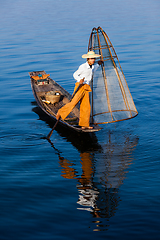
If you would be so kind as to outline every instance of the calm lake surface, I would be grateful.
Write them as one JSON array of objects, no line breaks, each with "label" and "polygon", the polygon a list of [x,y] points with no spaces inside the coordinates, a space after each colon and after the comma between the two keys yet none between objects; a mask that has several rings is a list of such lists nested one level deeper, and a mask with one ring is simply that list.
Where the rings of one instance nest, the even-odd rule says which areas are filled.
[{"label": "calm lake surface", "polygon": [[[62,239],[68,240],[75,239],[160,239],[160,127],[160,0],[136,0],[132,1],[118,0],[85,1],[39,0],[6,0],[1,2],[0,13],[0,99],[1,103],[0,110],[0,239],[4,240],[13,239],[35,239],[39,240]],[[103,125],[103,130],[91,136],[86,137],[71,133],[59,127],[54,131],[50,143],[44,138],[49,132],[53,124],[38,108],[32,93],[28,72],[38,70],[45,70],[56,81],[69,92],[72,93],[74,86],[73,72],[84,62],[81,55],[87,52],[88,41],[92,28],[101,26],[108,35],[115,49],[118,56],[136,106],[139,114],[136,118],[115,124]]]}]

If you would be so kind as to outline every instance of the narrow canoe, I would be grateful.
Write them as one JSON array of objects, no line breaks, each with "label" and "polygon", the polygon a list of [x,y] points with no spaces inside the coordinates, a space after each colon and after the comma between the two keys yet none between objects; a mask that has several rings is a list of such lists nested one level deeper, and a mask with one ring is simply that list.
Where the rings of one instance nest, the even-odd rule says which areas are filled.
[{"label": "narrow canoe", "polygon": [[[47,75],[45,71],[36,71],[32,72],[29,72],[33,94],[39,107],[48,115],[55,121],[56,121],[56,115],[59,109],[69,102],[72,96],[71,94],[70,94],[63,88],[60,85],[50,78],[49,74],[48,73]],[[77,105],[67,117],[63,122],[62,118],[59,122],[59,124],[74,131],[81,132],[94,132],[98,131],[102,129],[96,124],[90,125],[94,127],[92,128],[94,129],[82,129],[78,124],[79,118],[80,106],[78,103]]]}]

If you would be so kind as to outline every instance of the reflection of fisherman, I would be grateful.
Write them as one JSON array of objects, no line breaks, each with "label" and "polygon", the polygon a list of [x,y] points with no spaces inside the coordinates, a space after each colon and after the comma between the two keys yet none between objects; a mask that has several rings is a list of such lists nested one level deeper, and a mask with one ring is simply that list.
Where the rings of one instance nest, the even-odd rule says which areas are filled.
[{"label": "reflection of fisherman", "polygon": [[[97,152],[92,150],[91,153],[89,150],[80,153],[80,160],[82,167],[82,172],[80,176],[78,172],[80,167],[76,168],[76,161],[71,162],[70,160],[59,158],[59,161],[61,168],[62,173],[61,176],[67,179],[77,179],[78,183],[76,186],[79,194],[77,203],[78,205],[77,209],[81,210],[85,210],[91,213],[94,217],[98,218],[107,218],[108,219],[115,215],[117,209],[119,204],[120,199],[119,194],[119,189],[123,182],[126,177],[127,168],[132,164],[133,158],[132,153],[136,146],[138,142],[138,138],[130,139],[128,135],[124,134],[119,135],[120,137],[118,138],[113,135],[109,134],[107,143],[103,145],[104,147],[101,153],[102,153],[103,159],[98,160],[96,156],[101,156],[94,154]],[[99,219],[98,220],[96,226],[100,229],[108,228],[107,225],[98,224]]]},{"label": "reflection of fisherman", "polygon": [[79,192],[79,198],[77,202],[80,206],[76,209],[82,210],[85,210],[90,212],[94,212],[97,210],[96,201],[99,194],[98,190],[93,186],[93,174],[94,176],[93,164],[91,155],[89,152],[85,152],[80,154],[82,167],[82,173],[81,178],[78,179],[79,183],[78,185],[77,183],[77,188]]},{"label": "reflection of fisherman", "polygon": [[58,111],[56,118],[59,119],[60,117],[64,120],[69,114],[77,104],[80,100],[80,113],[79,124],[83,129],[88,128],[88,129],[92,129],[94,127],[89,126],[90,114],[91,109],[90,105],[89,96],[89,92],[91,92],[90,83],[92,79],[93,74],[102,63],[102,61],[98,61],[98,64],[94,64],[95,62],[95,58],[97,58],[101,56],[97,54],[96,54],[92,51],[90,51],[86,54],[82,55],[82,58],[86,58],[87,62],[79,66],[78,70],[73,74],[74,77],[77,82],[76,81],[74,92],[75,92],[77,88],[78,90],[72,100]]},{"label": "reflection of fisherman", "polygon": [[73,167],[73,163],[65,159],[60,159],[60,164],[62,168],[62,176],[65,178],[69,179],[73,179],[77,178],[79,182],[79,183],[77,186],[79,193],[79,198],[77,202],[80,206],[76,209],[82,210],[86,210],[92,212],[94,212],[97,217],[98,215],[98,210],[96,205],[96,201],[99,194],[98,190],[97,189],[93,187],[92,178],[94,173],[93,168],[92,158],[90,153],[89,152],[85,152],[80,154],[82,167],[82,173],[81,177],[78,177],[76,171]]}]

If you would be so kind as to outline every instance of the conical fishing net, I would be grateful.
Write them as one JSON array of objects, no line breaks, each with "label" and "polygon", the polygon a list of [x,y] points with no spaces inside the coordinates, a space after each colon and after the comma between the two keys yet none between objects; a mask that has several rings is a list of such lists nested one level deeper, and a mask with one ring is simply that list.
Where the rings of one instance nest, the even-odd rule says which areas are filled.
[{"label": "conical fishing net", "polygon": [[92,50],[96,53],[101,55],[100,59],[103,60],[104,64],[98,68],[94,75],[92,85],[92,101],[91,99],[92,105],[92,121],[99,123],[104,123],[115,122],[129,119],[135,117],[138,113],[135,106],[124,75],[117,56],[115,51],[106,33],[100,28],[94,28],[92,31],[89,42],[88,50]]}]

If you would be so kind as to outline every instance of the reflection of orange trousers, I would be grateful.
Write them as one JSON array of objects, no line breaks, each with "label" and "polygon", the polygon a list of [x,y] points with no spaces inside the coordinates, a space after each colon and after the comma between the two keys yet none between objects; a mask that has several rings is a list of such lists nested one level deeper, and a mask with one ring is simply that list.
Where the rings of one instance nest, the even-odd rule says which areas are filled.
[{"label": "reflection of orange trousers", "polygon": [[[60,109],[59,110],[58,112],[63,120],[64,120],[78,103],[80,100],[80,113],[79,124],[80,126],[89,127],[90,116],[91,106],[90,108],[89,92],[91,92],[91,89],[89,85],[88,84],[84,84],[78,91],[75,95],[72,100]],[[75,86],[74,93],[79,85],[78,81],[75,85]]]},{"label": "reflection of orange trousers", "polygon": [[65,178],[71,179],[78,178],[79,182],[83,185],[87,185],[92,181],[93,167],[92,158],[90,153],[88,152],[84,152],[80,154],[81,161],[82,167],[82,175],[79,179],[79,177],[75,168],[73,163],[66,159],[58,159],[60,160],[59,162],[62,168],[62,175]]}]

